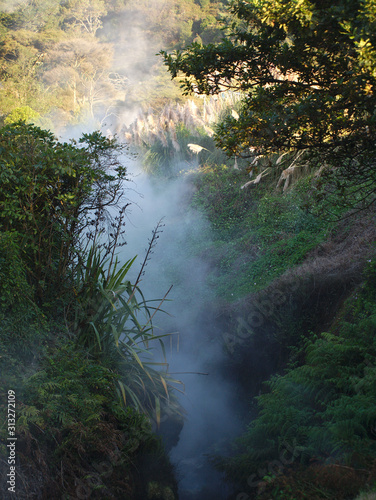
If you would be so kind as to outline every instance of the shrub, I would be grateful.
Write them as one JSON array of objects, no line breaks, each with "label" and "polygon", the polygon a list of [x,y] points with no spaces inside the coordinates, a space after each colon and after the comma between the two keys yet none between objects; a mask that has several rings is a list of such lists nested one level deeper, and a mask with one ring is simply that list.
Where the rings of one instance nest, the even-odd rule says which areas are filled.
[{"label": "shrub", "polygon": [[13,124],[20,122],[30,123],[34,123],[39,122],[40,114],[28,106],[23,106],[21,107],[17,107],[12,110],[7,116],[4,121],[5,125]]},{"label": "shrub", "polygon": [[[307,338],[301,352],[304,363],[287,370],[285,374],[272,377],[267,384],[269,390],[258,397],[259,415],[250,425],[247,432],[239,441],[237,454],[234,458],[221,461],[221,466],[233,480],[247,488],[246,483],[253,471],[267,470],[269,465],[279,460],[285,444],[294,442],[299,452],[292,462],[296,465],[301,462],[306,468],[312,458],[322,463],[338,464],[355,469],[361,468],[369,472],[376,458],[376,436],[375,431],[376,413],[374,401],[376,374],[376,322],[375,291],[373,279],[376,262],[371,258],[364,283],[348,300],[339,320],[334,325],[332,331]],[[366,484],[368,473],[358,485]],[[337,473],[336,467],[332,471],[325,469],[327,474]]]}]

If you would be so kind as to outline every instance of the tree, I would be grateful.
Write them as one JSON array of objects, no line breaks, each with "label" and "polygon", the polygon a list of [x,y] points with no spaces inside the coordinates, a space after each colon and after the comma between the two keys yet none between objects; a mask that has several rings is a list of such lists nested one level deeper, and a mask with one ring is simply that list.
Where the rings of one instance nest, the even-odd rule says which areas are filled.
[{"label": "tree", "polygon": [[79,38],[74,38],[67,41],[59,42],[50,50],[46,60],[45,71],[43,77],[44,82],[67,96],[68,98],[66,107],[76,113],[86,106],[92,119],[99,113],[103,115],[116,98],[124,99],[126,80],[110,70],[113,59],[113,53],[111,44],[98,43],[95,39]]},{"label": "tree", "polygon": [[186,76],[183,86],[185,93],[193,92],[213,94],[229,89],[243,93],[244,99],[238,116],[230,116],[217,128],[216,143],[230,154],[248,157],[276,152],[305,150],[319,152],[341,174],[337,179],[366,184],[370,197],[375,190],[374,147],[376,136],[376,49],[375,8],[373,0],[335,0],[329,4],[321,0],[259,0],[233,0],[229,11],[233,17],[228,26],[227,35],[219,44],[201,45],[193,42],[184,52],[177,51],[171,55],[161,52],[173,78],[182,73]]},{"label": "tree", "polygon": [[0,231],[11,234],[17,243],[21,253],[21,257],[26,266],[29,285],[34,287],[36,298],[39,304],[52,296],[56,298],[69,288],[69,281],[78,263],[77,259],[84,252],[92,234],[98,234],[106,220],[106,208],[117,206],[122,195],[122,183],[125,178],[126,170],[117,159],[117,154],[123,148],[114,141],[104,138],[100,133],[84,134],[78,143],[59,143],[51,133],[34,126],[20,122],[0,128]]},{"label": "tree", "polygon": [[18,123],[16,122],[23,121],[29,123],[33,123],[40,118],[40,114],[28,106],[20,106],[22,107],[17,107],[12,110],[7,116],[4,121],[5,124]]},{"label": "tree", "polygon": [[61,19],[61,3],[53,0],[30,0],[24,4],[19,4],[17,7],[18,21],[19,27],[32,31],[38,32],[47,29],[56,29]]},{"label": "tree", "polygon": [[97,30],[102,28],[102,23],[101,18],[107,14],[106,2],[102,0],[70,0],[65,2],[68,13],[67,22],[73,26],[73,28],[77,29],[81,32],[95,36]]},{"label": "tree", "polygon": [[9,32],[2,38],[2,42],[0,48],[0,76],[2,83],[0,94],[0,107],[2,112],[7,112],[15,106],[23,106],[27,105],[40,111],[45,111],[45,107],[48,102],[46,98],[46,90],[38,80],[38,74],[45,55],[44,46],[41,50],[41,43],[38,44],[38,35],[32,32],[23,30],[19,30],[15,32]]}]

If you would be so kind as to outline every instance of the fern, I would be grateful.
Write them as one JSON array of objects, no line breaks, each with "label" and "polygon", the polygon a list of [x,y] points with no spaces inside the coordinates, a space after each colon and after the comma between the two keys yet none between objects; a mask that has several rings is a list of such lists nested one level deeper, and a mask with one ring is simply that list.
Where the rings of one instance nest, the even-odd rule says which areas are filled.
[{"label": "fern", "polygon": [[371,464],[376,458],[376,436],[374,430],[376,419],[376,292],[372,278],[376,267],[374,263],[362,288],[354,293],[346,303],[341,319],[334,332],[325,332],[304,343],[305,361],[303,365],[292,367],[283,375],[275,376],[268,382],[268,392],[258,396],[259,414],[247,431],[237,443],[237,455],[233,458],[220,461],[219,466],[235,481],[245,485],[250,470],[257,470],[280,458],[281,443],[295,440],[300,449],[299,456],[295,457],[294,462],[308,465],[310,459],[346,463],[351,463],[353,456],[362,457],[365,462]]}]

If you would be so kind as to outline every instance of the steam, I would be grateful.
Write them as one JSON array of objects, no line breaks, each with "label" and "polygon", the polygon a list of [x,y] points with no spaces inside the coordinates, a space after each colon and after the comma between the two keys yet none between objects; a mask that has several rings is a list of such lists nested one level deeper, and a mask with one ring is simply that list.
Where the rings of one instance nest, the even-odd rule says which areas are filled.
[{"label": "steam", "polygon": [[[162,298],[172,284],[172,290],[162,308],[169,314],[157,314],[153,321],[158,333],[173,333],[165,343],[170,373],[185,384],[185,394],[180,397],[180,402],[187,412],[184,425],[176,445],[170,451],[171,460],[175,464],[179,483],[179,500],[225,500],[231,492],[221,476],[210,463],[208,455],[226,454],[229,442],[241,432],[241,423],[237,415],[241,405],[236,399],[236,389],[223,375],[224,355],[221,328],[214,316],[214,291],[209,287],[207,278],[211,265],[201,256],[212,236],[210,224],[202,215],[189,207],[194,188],[188,174],[169,180],[153,180],[144,173],[136,162],[128,162],[127,168],[132,180],[131,189],[125,194],[131,203],[126,231],[127,246],[122,247],[121,260],[125,261],[138,255],[133,272],[135,279],[144,256],[148,242],[157,223],[162,219],[163,225],[158,241],[148,262],[140,286],[145,298],[150,300]],[[157,74],[160,66],[155,54],[159,48],[154,37],[146,36],[146,27],[137,13],[125,12],[121,22],[121,32],[116,34],[114,70],[127,78],[127,95],[125,103],[116,109],[117,122],[114,130],[118,131],[139,117],[145,86],[149,85],[151,76]],[[157,88],[147,88],[152,95],[161,90]],[[109,28],[104,24],[103,34]],[[179,171],[181,166],[177,165],[175,171]]]},{"label": "steam", "polygon": [[30,3],[30,0],[3,0],[0,5],[1,10],[5,12],[13,12],[23,6],[25,6]]},{"label": "steam", "polygon": [[[236,400],[236,389],[222,373],[225,360],[221,329],[215,317],[213,304],[216,299],[207,279],[211,264],[201,257],[211,238],[211,226],[202,215],[189,207],[194,188],[188,174],[169,180],[158,181],[150,179],[136,163],[126,157],[125,161],[132,180],[125,195],[131,203],[126,230],[127,245],[121,248],[120,261],[124,262],[138,255],[129,279],[135,280],[153,230],[159,221],[163,221],[162,231],[143,275],[140,287],[147,300],[162,298],[172,284],[173,288],[162,308],[169,314],[157,314],[153,320],[157,333],[175,332],[165,343],[170,372],[185,384],[185,394],[179,398],[187,413],[185,423],[176,445],[170,451],[171,459],[176,466],[180,500],[225,500],[230,493],[222,477],[210,464],[208,455],[225,454],[229,443],[242,429],[237,413],[242,405]],[[112,135],[130,125],[142,109],[145,114],[148,95],[155,97],[167,90],[161,87],[161,81],[169,83],[170,77],[161,73],[161,64],[154,54],[162,47],[153,35],[148,37],[146,28],[138,12],[124,11],[118,18],[117,27],[105,21],[99,35],[114,45],[114,61],[111,69],[125,84],[123,98],[116,101],[108,95],[107,119],[95,115],[96,122],[101,124],[103,133]],[[92,121],[62,130],[57,113],[57,130],[62,141],[99,127]],[[152,76],[162,75],[157,87],[152,87]],[[21,3],[8,1],[1,7],[14,8]],[[176,172],[182,167],[177,164]]]},{"label": "steam", "polygon": [[166,340],[167,354],[171,373],[177,373],[175,377],[183,381],[185,386],[185,394],[180,397],[180,402],[187,412],[185,423],[176,446],[171,451],[171,459],[176,466],[179,483],[179,500],[225,500],[230,492],[219,473],[211,466],[207,455],[225,453],[229,441],[240,432],[241,425],[235,410],[239,405],[234,396],[236,390],[221,374],[224,361],[220,328],[215,319],[212,305],[215,297],[206,280],[211,265],[200,257],[200,248],[204,248],[211,237],[211,227],[201,214],[189,207],[193,188],[188,176],[168,181],[153,182],[133,164],[127,167],[133,173],[133,190],[126,195],[135,202],[129,217],[127,232],[127,245],[123,248],[121,258],[125,261],[137,254],[140,264],[143,258],[147,241],[158,221],[163,218],[164,227],[152,256],[147,265],[141,288],[147,299],[161,298],[173,283],[173,288],[169,296],[170,302],[163,304],[163,308],[170,315],[158,314],[154,322],[161,332],[180,332],[172,336],[172,342]]},{"label": "steam", "polygon": [[[131,124],[137,117],[141,109],[148,109],[150,99],[158,99],[161,94],[166,93],[166,89],[175,87],[163,66],[161,59],[156,57],[156,53],[162,46],[162,40],[154,33],[150,34],[150,19],[145,19],[145,7],[143,11],[137,11],[137,4],[129,7],[118,15],[116,27],[114,31],[113,21],[109,23],[104,22],[100,35],[105,37],[114,47],[113,71],[117,74],[123,76],[125,81],[123,102],[117,102],[112,115],[107,122],[110,127],[118,133],[123,127]],[[154,81],[154,77],[159,75],[163,79],[163,83]]]}]

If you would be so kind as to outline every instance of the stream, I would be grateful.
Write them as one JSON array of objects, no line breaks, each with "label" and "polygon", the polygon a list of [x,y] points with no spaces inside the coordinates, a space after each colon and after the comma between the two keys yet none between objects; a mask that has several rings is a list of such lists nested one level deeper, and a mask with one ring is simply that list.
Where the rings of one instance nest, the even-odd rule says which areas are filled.
[{"label": "stream", "polygon": [[236,389],[223,375],[220,368],[225,356],[223,350],[220,326],[215,318],[213,305],[215,298],[213,291],[206,282],[210,267],[200,255],[199,249],[204,249],[211,237],[210,225],[201,214],[190,207],[190,202],[194,189],[187,176],[181,176],[174,180],[152,181],[133,162],[127,167],[133,181],[125,196],[132,202],[126,227],[126,245],[122,248],[121,260],[127,260],[137,254],[131,279],[136,278],[154,228],[162,219],[162,225],[150,259],[147,263],[140,287],[146,299],[161,299],[172,284],[172,289],[162,307],[167,314],[158,312],[153,321],[156,333],[172,333],[165,341],[166,353],[170,373],[184,384],[184,394],[179,396],[180,403],[186,411],[183,428],[173,443],[169,434],[169,421],[161,425],[161,433],[176,470],[180,500],[225,500],[231,492],[228,484],[224,482],[222,475],[213,468],[208,459],[208,455],[225,454],[231,440],[241,432],[240,409],[245,404],[236,397]]}]

